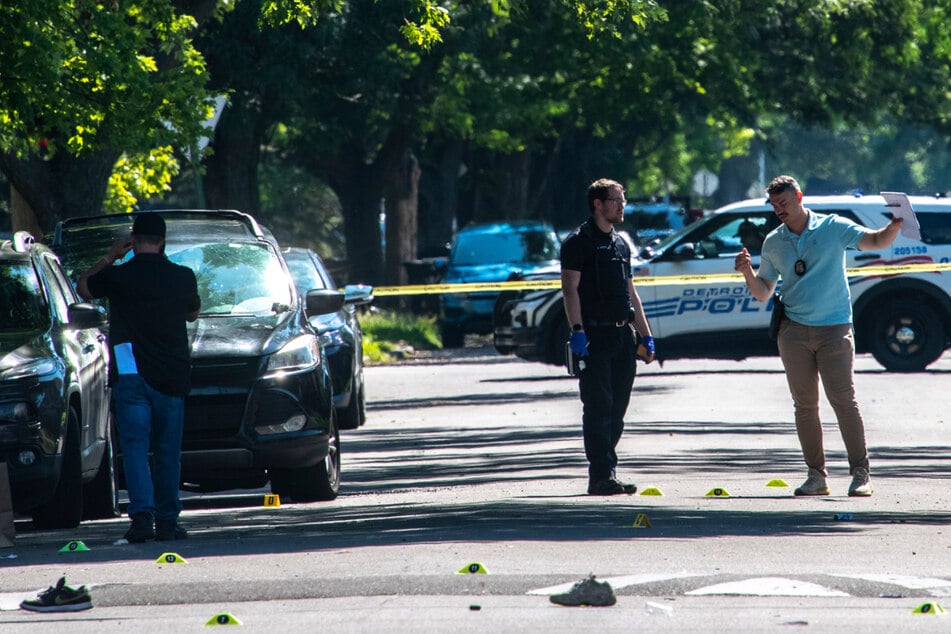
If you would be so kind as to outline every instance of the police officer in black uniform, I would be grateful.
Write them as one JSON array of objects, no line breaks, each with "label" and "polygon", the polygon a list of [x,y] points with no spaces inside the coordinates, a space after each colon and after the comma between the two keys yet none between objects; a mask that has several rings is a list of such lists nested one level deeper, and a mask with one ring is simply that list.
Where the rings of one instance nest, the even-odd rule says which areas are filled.
[{"label": "police officer in black uniform", "polygon": [[601,178],[589,186],[587,196],[591,217],[567,237],[561,248],[561,280],[567,317],[572,329],[569,345],[572,352],[583,360],[583,368],[579,370],[580,395],[583,405],[583,433],[585,452],[589,465],[588,495],[634,494],[637,486],[619,481],[616,476],[617,455],[615,450],[623,431],[625,414],[629,403],[636,370],[637,346],[634,333],[640,333],[642,341],[642,359],[649,364],[654,359],[654,342],[640,299],[632,281],[630,248],[613,228],[624,219],[625,197],[623,187],[616,181]]}]

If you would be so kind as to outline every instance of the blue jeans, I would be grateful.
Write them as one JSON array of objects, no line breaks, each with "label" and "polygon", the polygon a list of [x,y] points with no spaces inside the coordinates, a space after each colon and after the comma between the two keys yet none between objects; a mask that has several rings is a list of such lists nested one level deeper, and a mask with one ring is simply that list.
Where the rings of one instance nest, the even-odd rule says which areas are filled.
[{"label": "blue jeans", "polygon": [[583,406],[582,426],[585,452],[589,465],[589,480],[593,482],[615,476],[618,458],[615,450],[624,430],[624,418],[630,401],[632,388],[636,372],[636,353],[633,333],[628,326],[585,328],[589,343],[585,369],[579,375],[580,395]]},{"label": "blue jeans", "polygon": [[[184,409],[184,398],[166,395],[152,388],[139,374],[120,375],[112,388],[129,501],[128,513],[130,517],[140,512],[147,512],[160,520],[176,520],[182,508],[179,496]],[[154,458],[154,475],[149,463],[150,447]]]}]

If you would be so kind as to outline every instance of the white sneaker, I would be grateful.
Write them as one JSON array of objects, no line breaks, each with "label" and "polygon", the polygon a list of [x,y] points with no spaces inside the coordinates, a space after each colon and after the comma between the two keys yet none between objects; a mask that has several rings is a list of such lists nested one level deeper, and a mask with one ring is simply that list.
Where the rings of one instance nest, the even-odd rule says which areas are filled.
[{"label": "white sneaker", "polygon": [[871,482],[869,473],[867,469],[860,467],[853,468],[853,479],[848,491],[848,495],[854,497],[867,497],[872,495],[874,489]]},{"label": "white sneaker", "polygon": [[793,492],[795,496],[815,496],[830,495],[830,490],[827,484],[824,472],[818,469],[809,468],[808,476],[805,482]]}]

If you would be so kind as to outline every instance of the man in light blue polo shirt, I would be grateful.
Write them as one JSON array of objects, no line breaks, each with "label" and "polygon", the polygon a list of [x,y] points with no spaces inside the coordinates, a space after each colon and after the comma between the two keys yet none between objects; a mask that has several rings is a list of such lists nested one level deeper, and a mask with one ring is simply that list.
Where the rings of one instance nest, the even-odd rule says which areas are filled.
[{"label": "man in light blue polo shirt", "polygon": [[785,318],[781,324],[777,341],[794,404],[796,427],[808,473],[806,481],[795,491],[795,495],[829,495],[821,424],[819,416],[819,377],[836,416],[847,451],[852,479],[848,492],[850,496],[870,496],[872,492],[863,420],[856,401],[853,378],[854,348],[851,302],[845,267],[845,250],[852,248],[869,250],[885,248],[893,242],[901,229],[901,218],[893,218],[885,227],[872,231],[839,216],[818,214],[802,206],[802,193],[796,180],[789,176],[777,176],[768,186],[767,193],[774,212],[783,224],[769,234],[763,244],[758,272],[753,271],[749,252],[744,248],[735,260],[735,268],[742,273],[752,295],[761,301],[769,300],[779,278],[783,279],[783,299]]}]

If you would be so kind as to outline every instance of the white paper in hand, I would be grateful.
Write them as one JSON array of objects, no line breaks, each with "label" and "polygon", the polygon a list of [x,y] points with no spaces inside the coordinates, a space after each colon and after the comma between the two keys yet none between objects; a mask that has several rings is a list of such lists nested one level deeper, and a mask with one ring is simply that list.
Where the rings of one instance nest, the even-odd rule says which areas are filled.
[{"label": "white paper in hand", "polygon": [[903,219],[901,234],[906,237],[917,240],[921,240],[920,227],[910,202],[906,194],[897,192],[880,192],[893,215]]}]

